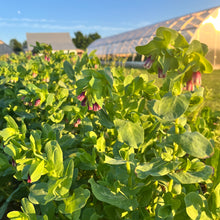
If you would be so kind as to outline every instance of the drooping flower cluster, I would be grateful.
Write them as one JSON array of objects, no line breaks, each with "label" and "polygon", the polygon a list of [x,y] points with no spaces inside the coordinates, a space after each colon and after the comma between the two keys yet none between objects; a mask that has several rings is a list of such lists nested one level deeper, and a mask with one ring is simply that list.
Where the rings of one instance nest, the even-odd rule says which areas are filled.
[{"label": "drooping flower cluster", "polygon": [[88,110],[98,111],[101,110],[101,106],[100,106],[96,103],[92,104],[92,107],[90,104],[87,100],[87,98],[85,94],[85,91],[84,91],[79,95],[78,94],[77,99],[81,102],[81,106],[86,106],[86,105],[88,106]]},{"label": "drooping flower cluster", "polygon": [[198,70],[197,72],[193,72],[191,79],[188,81],[187,80],[186,86],[186,90],[190,91],[194,91],[195,87],[196,86],[200,86],[202,82],[201,78],[201,74]]},{"label": "drooping flower cluster", "polygon": [[45,56],[45,61],[49,61],[48,62],[50,61],[50,56],[49,58],[46,54]]},{"label": "drooping flower cluster", "polygon": [[[153,61],[152,56],[150,56],[145,60],[144,67],[146,69],[150,69],[152,66],[154,62],[154,59]],[[166,77],[166,73],[163,73],[163,70],[160,68],[158,68],[158,78],[165,78]]]}]

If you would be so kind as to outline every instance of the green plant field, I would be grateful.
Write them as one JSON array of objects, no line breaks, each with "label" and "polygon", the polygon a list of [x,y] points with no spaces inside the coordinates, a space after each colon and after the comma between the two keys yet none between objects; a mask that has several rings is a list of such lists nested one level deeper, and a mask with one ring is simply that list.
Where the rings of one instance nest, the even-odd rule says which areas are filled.
[{"label": "green plant field", "polygon": [[[202,85],[205,89],[205,100],[204,105],[206,105],[212,108],[213,110],[218,111],[220,110],[220,70],[215,70],[210,74],[203,74],[202,77]],[[149,74],[146,69],[134,69],[131,71],[133,71],[137,74],[135,75],[146,74],[147,72],[149,80],[155,80],[156,85],[161,86],[163,83],[163,79],[159,78],[158,77],[156,74]],[[128,74],[129,74],[131,70],[132,69],[128,68],[126,70],[127,75]]]},{"label": "green plant field", "polygon": [[[84,53],[79,57],[73,53],[64,54],[63,51],[52,52],[52,46],[36,42],[33,53],[13,54],[0,62],[0,203],[0,219],[21,220],[169,220],[220,220],[220,152],[219,127],[220,111],[215,111],[204,104],[204,90],[201,86],[201,73],[212,73],[212,66],[204,57],[207,51],[206,46],[195,40],[190,44],[175,30],[159,27],[155,37],[148,45],[136,47],[137,52],[146,56],[148,72],[157,73],[163,80],[156,80],[156,75],[147,75],[147,70],[127,69],[120,66],[103,67],[94,50],[91,54]],[[219,72],[205,76],[210,78],[220,73]],[[206,97],[213,98],[207,91]],[[202,78],[204,82],[210,80]],[[214,94],[218,94],[215,89]]]}]

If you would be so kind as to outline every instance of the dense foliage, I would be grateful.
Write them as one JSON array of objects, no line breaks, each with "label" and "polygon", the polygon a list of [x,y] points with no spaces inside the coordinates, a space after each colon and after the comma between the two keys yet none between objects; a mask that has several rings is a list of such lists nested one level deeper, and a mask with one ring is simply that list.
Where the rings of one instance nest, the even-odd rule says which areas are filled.
[{"label": "dense foliage", "polygon": [[[100,62],[93,51],[90,55],[84,53],[80,58],[74,54],[65,54],[61,51],[52,54],[50,47],[45,47],[38,44],[35,49],[40,55],[23,54],[10,56],[8,60],[0,61],[0,135],[1,139],[0,154],[0,218],[32,220],[37,219],[73,219],[90,220],[107,219],[111,220],[126,219],[140,220],[145,219],[220,219],[220,155],[219,142],[216,132],[219,128],[217,123],[219,114],[206,107],[201,109],[204,90],[201,86],[201,73],[212,73],[212,67],[204,57],[208,47],[195,40],[189,45],[184,38],[173,29],[159,28],[154,39],[146,45],[136,48],[138,52],[148,57],[145,63],[146,73],[135,77],[134,69],[126,76],[123,67],[101,67]],[[158,73],[158,77],[165,77],[163,86],[159,89],[153,82],[148,80],[147,72]]]},{"label": "dense foliage", "polygon": [[81,49],[86,50],[86,49],[91,43],[97,39],[101,38],[101,36],[97,33],[91,33],[87,35],[84,35],[82,32],[78,31],[74,33],[75,37],[73,38],[72,39],[73,42],[75,46],[79,49]]}]

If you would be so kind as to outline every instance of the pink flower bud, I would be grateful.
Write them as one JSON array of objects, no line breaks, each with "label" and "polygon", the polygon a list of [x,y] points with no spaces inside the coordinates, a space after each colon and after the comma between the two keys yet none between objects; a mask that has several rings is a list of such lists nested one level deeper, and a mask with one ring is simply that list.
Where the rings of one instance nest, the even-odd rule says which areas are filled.
[{"label": "pink flower bud", "polygon": [[49,82],[50,81],[49,77],[44,78],[42,81],[45,82]]},{"label": "pink flower bud", "polygon": [[166,77],[166,73],[163,73],[163,71],[160,67],[158,70],[158,78],[165,78]]},{"label": "pink flower bud", "polygon": [[77,96],[77,99],[82,102],[85,98],[85,92],[82,92],[81,94]]},{"label": "pink flower bud", "polygon": [[32,182],[29,174],[28,175],[27,183],[31,183]]},{"label": "pink flower bud", "polygon": [[152,57],[150,55],[146,60],[144,64],[144,68],[149,69],[150,69],[154,61],[150,58]]},{"label": "pink flower bud", "polygon": [[34,106],[36,107],[40,105],[41,99],[37,99],[35,102]]},{"label": "pink flower bud", "polygon": [[95,69],[98,69],[98,65],[96,63],[94,66]]},{"label": "pink flower bud", "polygon": [[187,80],[186,86],[186,90],[191,91],[195,90],[194,89],[194,85],[192,81],[193,80],[189,80],[188,82]]},{"label": "pink flower bud", "polygon": [[74,127],[78,127],[79,124],[81,124],[81,119],[80,118],[78,119],[77,120],[74,124]]},{"label": "pink flower bud", "polygon": [[192,77],[192,81],[194,85],[199,86],[200,86],[202,81],[201,78],[201,74],[198,70],[197,72],[193,72]]},{"label": "pink flower bud", "polygon": [[50,57],[49,57],[45,55],[45,61],[49,61],[48,62],[50,61]]},{"label": "pink flower bud", "polygon": [[94,104],[93,105],[93,111],[98,111],[102,108],[96,103]]},{"label": "pink flower bud", "polygon": [[88,105],[88,110],[93,110],[93,107]]},{"label": "pink flower bud", "polygon": [[32,102],[29,102],[29,106],[32,106],[33,105]]},{"label": "pink flower bud", "polygon": [[35,78],[36,78],[38,74],[35,72],[33,72],[32,77]]}]

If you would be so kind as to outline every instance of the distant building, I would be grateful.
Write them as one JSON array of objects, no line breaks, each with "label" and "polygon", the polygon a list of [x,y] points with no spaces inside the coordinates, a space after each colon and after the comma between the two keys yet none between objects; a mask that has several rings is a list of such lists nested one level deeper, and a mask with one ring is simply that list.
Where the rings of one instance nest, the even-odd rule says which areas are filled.
[{"label": "distant building", "polygon": [[[97,50],[95,54],[102,58],[108,56],[131,57],[134,61],[137,54],[135,48],[135,47],[147,44],[155,35],[157,28],[162,27],[160,26],[171,28],[177,31],[183,35],[189,43],[194,39],[198,40],[203,43],[207,44],[209,51],[207,55],[207,59],[211,62],[214,68],[220,68],[220,7],[215,7],[186,15],[161,22],[144,27],[108,37],[104,38],[98,39],[91,43],[88,48],[88,52],[91,52],[93,50]],[[144,56],[142,56],[141,60],[144,61]]]},{"label": "distant building", "polygon": [[11,47],[6,44],[2,41],[0,39],[0,56],[3,55],[7,54],[11,54],[13,51]]},{"label": "distant building", "polygon": [[27,50],[30,51],[31,51],[36,44],[36,42],[43,43],[45,43],[52,46],[53,51],[57,51],[62,50],[65,52],[76,52],[78,53],[82,50],[78,50],[73,43],[69,33],[26,33],[27,41]]}]

